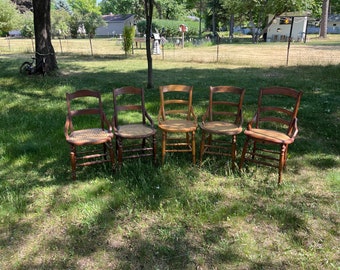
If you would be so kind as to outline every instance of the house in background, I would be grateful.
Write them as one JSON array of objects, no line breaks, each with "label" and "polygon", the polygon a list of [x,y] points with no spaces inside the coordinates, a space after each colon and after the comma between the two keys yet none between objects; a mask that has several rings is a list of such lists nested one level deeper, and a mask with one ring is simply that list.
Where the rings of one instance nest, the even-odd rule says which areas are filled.
[{"label": "house in background", "polygon": [[[284,13],[274,19],[273,23],[270,26],[267,31],[267,42],[274,42],[281,41],[283,42],[288,41],[290,34],[292,28],[291,39],[294,41],[302,41],[305,39],[307,28],[308,18],[307,14],[303,15],[294,13]],[[269,15],[269,19],[271,18]]]},{"label": "house in background", "polygon": [[106,37],[121,36],[123,32],[124,27],[127,26],[133,26],[135,23],[134,14],[130,14],[122,15],[121,14],[115,15],[111,13],[112,14],[106,15],[101,16],[106,23],[105,27],[104,25],[96,29],[96,36],[99,37]]},{"label": "house in background", "polygon": [[335,14],[333,15],[329,15],[328,19],[327,32],[330,33],[335,34],[339,34],[340,32],[340,16],[339,14]]}]

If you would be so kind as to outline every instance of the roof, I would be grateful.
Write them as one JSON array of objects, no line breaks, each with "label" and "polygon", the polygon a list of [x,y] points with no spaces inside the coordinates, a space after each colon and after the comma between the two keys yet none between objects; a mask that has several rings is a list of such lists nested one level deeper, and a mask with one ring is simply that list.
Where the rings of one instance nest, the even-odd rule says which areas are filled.
[{"label": "roof", "polygon": [[334,15],[329,15],[328,17],[328,21],[340,22],[340,14],[332,14]]},{"label": "roof", "polygon": [[104,15],[102,16],[103,20],[107,22],[121,22],[126,20],[134,16],[134,14],[114,14],[110,13],[112,14]]}]

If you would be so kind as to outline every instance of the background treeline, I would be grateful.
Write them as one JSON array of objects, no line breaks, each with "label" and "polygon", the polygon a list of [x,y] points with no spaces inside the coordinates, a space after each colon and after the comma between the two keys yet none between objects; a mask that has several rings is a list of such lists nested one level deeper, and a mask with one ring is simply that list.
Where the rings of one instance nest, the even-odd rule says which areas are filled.
[{"label": "background treeline", "polygon": [[[235,26],[251,28],[250,32],[255,41],[268,26],[268,14],[278,15],[284,12],[310,11],[311,17],[315,18],[317,24],[321,19],[323,14],[322,9],[323,2],[329,2],[328,14],[340,14],[340,0],[334,0],[249,0],[175,0],[158,0],[154,2],[153,22],[153,31],[163,32],[167,37],[178,35],[178,25],[184,23],[189,27],[188,37],[200,35],[205,31],[211,32],[228,31],[231,36]],[[106,24],[102,19],[102,14],[135,14],[138,29],[137,33],[145,34],[144,9],[144,0],[102,0],[99,4],[94,0],[51,0],[51,17],[52,35],[59,38],[72,37],[94,36],[96,28]],[[7,36],[11,30],[20,30],[22,37],[32,37],[34,33],[32,6],[32,0],[0,0],[0,36]]]}]

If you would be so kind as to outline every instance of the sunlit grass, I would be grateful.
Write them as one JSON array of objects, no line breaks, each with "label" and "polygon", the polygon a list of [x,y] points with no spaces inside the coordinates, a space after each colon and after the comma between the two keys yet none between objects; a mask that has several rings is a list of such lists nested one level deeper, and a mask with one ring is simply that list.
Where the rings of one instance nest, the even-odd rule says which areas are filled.
[{"label": "sunlit grass", "polygon": [[[272,269],[337,269],[339,265],[339,185],[340,181],[339,136],[339,65],[275,67],[268,65],[264,67],[252,66],[250,60],[246,67],[233,64],[197,61],[196,57],[188,56],[192,61],[154,58],[154,89],[146,89],[146,107],[156,122],[159,105],[158,86],[171,83],[186,83],[194,86],[194,107],[199,119],[207,107],[209,85],[233,85],[247,88],[243,107],[245,123],[252,117],[255,110],[259,88],[270,85],[288,86],[304,91],[299,114],[299,134],[295,143],[290,147],[287,167],[283,174],[283,185],[277,187],[277,173],[275,169],[249,165],[241,172],[231,170],[231,160],[205,156],[201,167],[192,166],[190,154],[167,154],[165,165],[153,165],[151,159],[124,161],[122,168],[113,174],[109,165],[79,168],[77,181],[71,181],[69,151],[63,132],[66,110],[65,93],[84,88],[94,89],[102,92],[104,109],[110,120],[113,111],[112,90],[117,87],[128,85],[145,87],[147,66],[144,57],[138,55],[128,58],[112,56],[78,57],[65,54],[58,57],[59,70],[55,76],[39,77],[23,77],[18,74],[18,66],[27,55],[1,55],[0,100],[0,239],[1,269]],[[238,159],[245,139],[242,134],[238,138]],[[158,156],[160,160],[160,133],[158,133]],[[198,148],[201,134],[199,130],[196,136]],[[275,50],[282,45],[274,44]]]}]

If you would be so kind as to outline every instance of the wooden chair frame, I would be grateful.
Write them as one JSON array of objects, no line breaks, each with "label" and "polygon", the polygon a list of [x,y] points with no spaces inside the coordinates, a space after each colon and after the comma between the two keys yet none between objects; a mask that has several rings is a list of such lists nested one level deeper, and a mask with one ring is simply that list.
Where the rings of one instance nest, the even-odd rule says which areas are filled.
[{"label": "wooden chair frame", "polygon": [[[196,158],[195,133],[197,129],[197,118],[194,113],[192,103],[193,87],[184,85],[167,85],[165,86],[160,86],[160,107],[158,117],[159,128],[162,132],[162,164],[164,164],[165,156],[167,152],[191,152],[193,165],[196,163]],[[178,94],[178,98],[171,95],[173,94]],[[185,134],[184,139],[181,134]]]},{"label": "wooden chair frame", "polygon": [[[247,160],[255,163],[278,168],[278,184],[282,184],[282,173],[287,161],[288,146],[293,143],[298,133],[297,120],[298,109],[299,109],[301,98],[303,93],[294,89],[285,87],[268,87],[260,90],[258,101],[258,107],[253,119],[249,122],[245,131],[246,138],[243,149],[239,168],[242,169],[244,162]],[[272,99],[280,97],[285,97],[292,100],[292,109],[287,107],[290,106],[286,103],[280,106],[273,104],[274,100]],[[272,129],[264,128],[265,123],[272,123],[284,128],[283,131]],[[267,105],[267,102],[263,101],[265,97],[270,97],[272,100],[271,105]],[[251,140],[253,143],[251,149],[247,149]],[[272,113],[276,113],[276,115],[271,115]],[[275,147],[267,147],[271,145]],[[279,145],[279,150],[276,149]]]},{"label": "wooden chair frame", "polygon": [[[131,86],[127,86],[119,88],[113,90],[113,102],[114,106],[113,123],[114,132],[116,140],[116,150],[120,167],[122,165],[123,159],[153,156],[153,162],[156,163],[156,130],[154,126],[154,123],[150,116],[146,110],[145,106],[144,89]],[[129,123],[127,123],[119,114],[124,112],[130,113],[137,112],[142,117],[137,120]],[[128,140],[132,143],[128,145],[122,145],[125,140]],[[127,103],[120,102],[120,98],[128,99]],[[139,99],[132,101],[133,97]]]},{"label": "wooden chair frame", "polygon": [[[100,92],[86,89],[82,89],[72,93],[66,93],[67,109],[67,114],[64,129],[65,137],[70,146],[70,154],[72,173],[72,178],[76,180],[76,168],[79,166],[85,166],[102,163],[109,162],[112,164],[112,168],[114,169],[114,156],[112,142],[113,135],[111,126],[107,119],[103,110]],[[75,129],[74,120],[76,117],[85,116],[88,115],[97,115],[100,121],[98,127],[92,128]],[[87,108],[73,109],[71,103],[76,99],[83,99],[85,98],[93,98],[97,100],[97,105],[93,108]],[[77,148],[81,148],[80,152]]]},{"label": "wooden chair frame", "polygon": [[[200,166],[202,163],[203,154],[208,154],[226,156],[230,156],[232,159],[232,168],[235,169],[236,155],[236,136],[242,132],[243,117],[242,114],[242,106],[246,89],[232,86],[210,86],[209,104],[200,124],[202,134],[200,146]],[[230,142],[222,137],[231,136],[231,140]],[[235,99],[237,96],[237,103]]]}]

